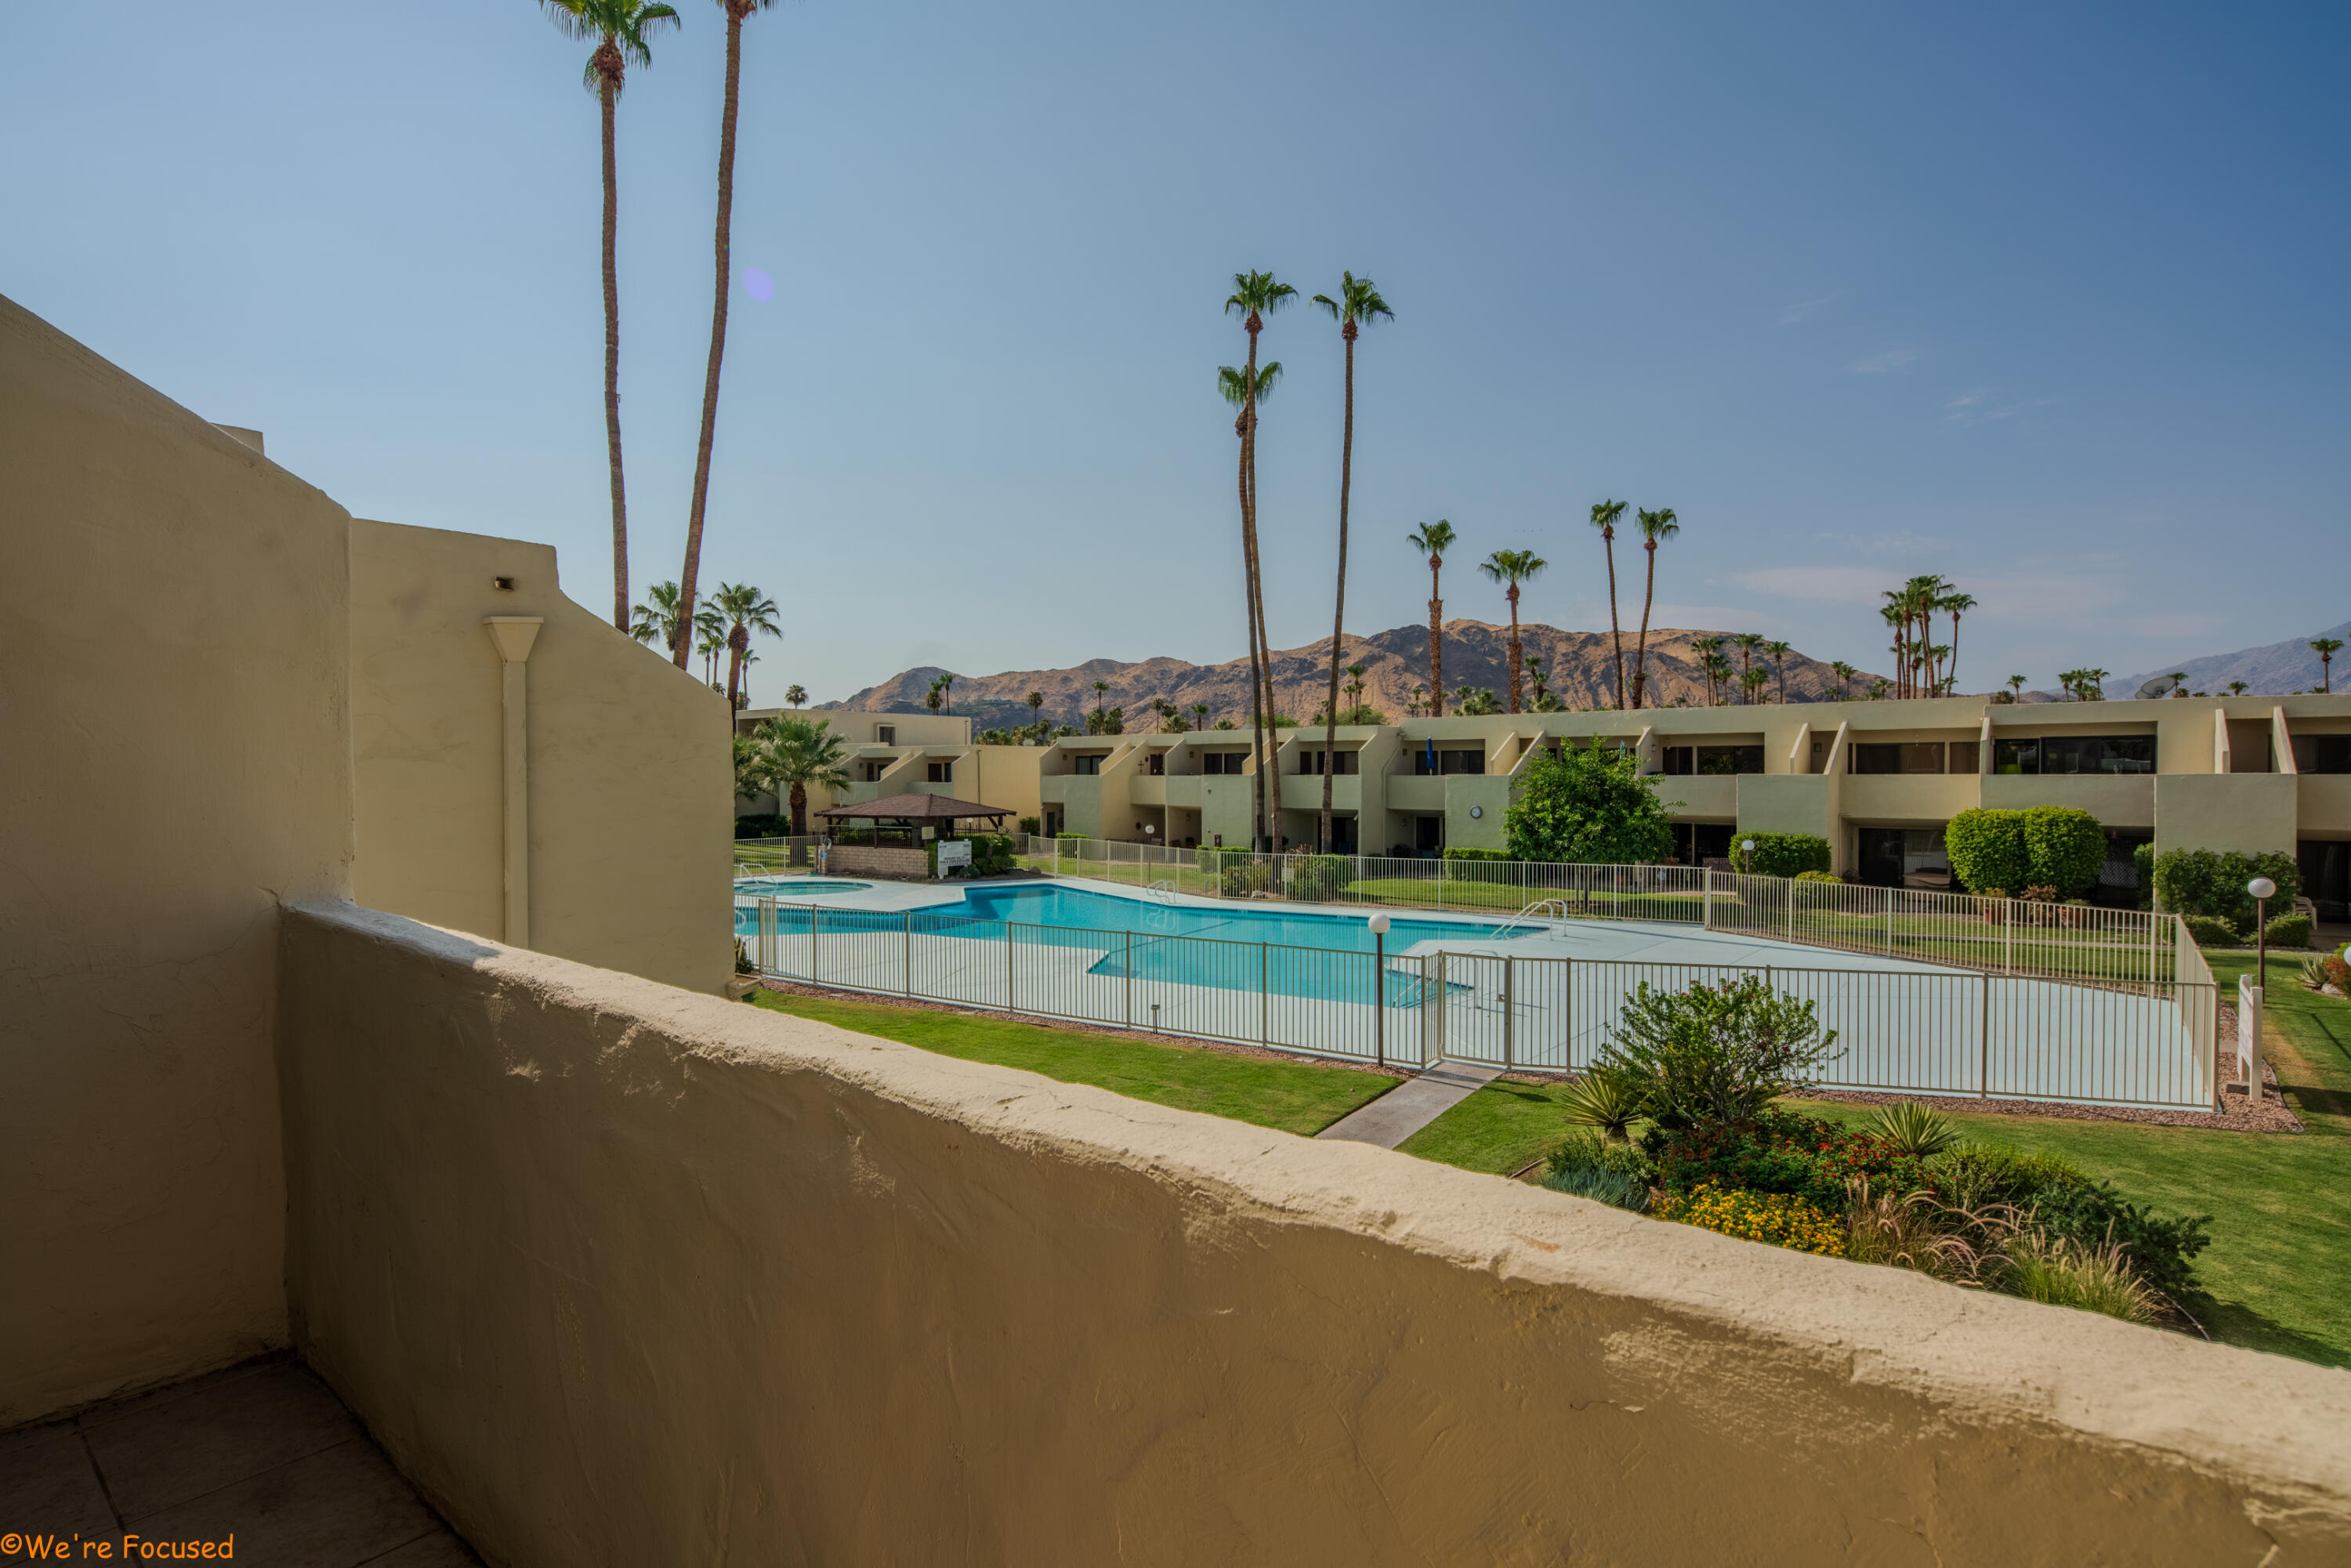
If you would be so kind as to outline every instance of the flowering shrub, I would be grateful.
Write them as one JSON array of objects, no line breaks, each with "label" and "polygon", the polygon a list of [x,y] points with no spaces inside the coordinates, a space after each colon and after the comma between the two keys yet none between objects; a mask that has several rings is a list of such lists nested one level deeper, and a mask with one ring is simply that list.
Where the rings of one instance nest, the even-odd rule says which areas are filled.
[{"label": "flowering shrub", "polygon": [[1687,1191],[1670,1195],[1656,1211],[1659,1217],[1737,1237],[1824,1256],[1842,1257],[1845,1249],[1845,1228],[1842,1218],[1801,1197],[1783,1193],[1753,1193],[1705,1181]]},{"label": "flowering shrub", "polygon": [[1766,1110],[1746,1123],[1691,1128],[1656,1137],[1653,1153],[1660,1185],[1669,1192],[1687,1191],[1704,1183],[1800,1197],[1823,1210],[1843,1211],[1848,1180],[1868,1177],[1881,1189],[1937,1192],[1941,1186],[1928,1161],[1899,1154],[1890,1143],[1871,1134],[1776,1110]]}]

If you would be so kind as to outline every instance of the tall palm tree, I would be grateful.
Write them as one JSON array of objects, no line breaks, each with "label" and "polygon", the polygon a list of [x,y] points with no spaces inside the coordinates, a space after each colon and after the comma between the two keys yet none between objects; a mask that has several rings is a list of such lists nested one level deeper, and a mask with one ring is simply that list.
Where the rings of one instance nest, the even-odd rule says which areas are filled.
[{"label": "tall palm tree", "polygon": [[1734,634],[1729,641],[1739,649],[1740,661],[1740,682],[1742,692],[1749,694],[1743,700],[1751,701],[1752,688],[1745,678],[1750,671],[1754,653],[1765,642],[1761,632],[1748,632]]},{"label": "tall palm tree", "polygon": [[1838,678],[1839,700],[1848,700],[1851,682],[1858,673],[1856,667],[1844,661],[1833,661],[1830,666]]},{"label": "tall palm tree", "polygon": [[2344,645],[2343,640],[2322,637],[2311,641],[2309,646],[2321,656],[2322,664],[2322,694],[2331,695],[2331,661],[2333,653],[2341,650]]},{"label": "tall palm tree", "polygon": [[[731,222],[741,59],[742,24],[754,11],[772,8],[777,0],[717,0],[726,18],[726,38],[714,251],[715,269],[714,308],[681,588],[683,601],[690,607],[695,601],[706,503],[726,326],[731,266]],[[685,658],[682,643],[675,662],[684,668]]]},{"label": "tall palm tree", "polygon": [[2248,689],[2247,683],[2241,680],[2235,680],[2229,683],[2226,689],[2233,695],[2242,695]]},{"label": "tall palm tree", "polygon": [[745,706],[738,696],[742,676],[748,661],[751,636],[755,632],[779,637],[782,632],[775,618],[779,609],[774,600],[765,597],[756,586],[721,582],[712,598],[712,604],[728,626],[727,646],[731,654],[727,692],[732,706]]},{"label": "tall palm tree", "polygon": [[1771,660],[1778,702],[1783,706],[1786,702],[1784,678],[1784,663],[1792,649],[1792,644],[1786,641],[1771,641],[1761,643],[1761,651]]},{"label": "tall palm tree", "polygon": [[1949,615],[1952,626],[1953,642],[1950,645],[1950,662],[1946,681],[1955,686],[1959,621],[1962,614],[1977,607],[1978,601],[1973,596],[1961,592],[1945,594],[1938,601],[1938,608]]},{"label": "tall palm tree", "polygon": [[1505,585],[1510,614],[1510,629],[1508,648],[1508,713],[1516,714],[1522,710],[1521,693],[1522,654],[1520,632],[1519,608],[1521,584],[1537,576],[1548,563],[1529,550],[1499,550],[1490,555],[1478,569],[1490,580]]},{"label": "tall palm tree", "polygon": [[1312,301],[1339,323],[1344,350],[1343,452],[1339,508],[1339,535],[1333,633],[1331,644],[1325,743],[1326,763],[1323,772],[1318,843],[1327,845],[1331,841],[1332,771],[1326,759],[1333,745],[1340,680],[1339,654],[1343,629],[1349,528],[1355,345],[1362,327],[1394,315],[1370,278],[1356,279],[1351,272],[1343,272],[1339,298],[1317,294]]},{"label": "tall palm tree", "polygon": [[1615,706],[1620,711],[1625,706],[1625,674],[1618,612],[1618,596],[1613,559],[1613,543],[1616,523],[1627,508],[1628,503],[1604,499],[1590,507],[1590,523],[1601,531],[1605,552],[1611,611],[1612,643],[1614,647]]},{"label": "tall palm tree", "polygon": [[1741,685],[1745,692],[1745,702],[1751,705],[1758,701],[1757,694],[1769,685],[1771,677],[1770,672],[1758,668],[1751,668],[1745,671],[1740,677]]},{"label": "tall palm tree", "polygon": [[2021,691],[2027,681],[2027,677],[2022,674],[2012,674],[2005,683],[2010,689],[2010,702],[2015,703],[2021,695]]},{"label": "tall palm tree", "polygon": [[1256,807],[1266,849],[1278,849],[1278,798],[1269,791],[1268,725],[1273,711],[1270,643],[1266,637],[1257,509],[1256,440],[1259,406],[1267,389],[1259,380],[1259,340],[1265,317],[1287,307],[1296,298],[1296,289],[1279,282],[1270,270],[1235,273],[1234,289],[1223,307],[1228,316],[1240,315],[1248,339],[1248,355],[1241,379],[1240,439],[1242,444],[1245,580],[1249,616],[1257,651],[1252,662],[1254,747],[1257,756]]},{"label": "tall palm tree", "polygon": [[665,649],[674,646],[679,639],[678,626],[680,618],[678,585],[673,580],[652,584],[647,591],[648,602],[634,606],[632,620],[628,629],[631,635],[641,643],[656,644]]},{"label": "tall palm tree", "polygon": [[1709,706],[1723,706],[1730,689],[1733,672],[1729,660],[1718,652],[1706,655],[1704,669],[1709,683]]},{"label": "tall palm tree", "polygon": [[943,672],[937,679],[936,684],[942,695],[945,711],[951,714],[952,710],[951,692],[953,684],[958,677],[951,672]]},{"label": "tall palm tree", "polygon": [[766,777],[779,794],[787,798],[793,836],[805,835],[808,789],[819,786],[835,793],[849,787],[844,738],[830,732],[828,720],[783,716],[764,722],[753,734],[763,753]]},{"label": "tall palm tree", "polygon": [[1642,707],[1646,690],[1646,642],[1654,595],[1656,553],[1659,543],[1675,537],[1679,532],[1676,514],[1670,507],[1655,511],[1636,510],[1636,523],[1647,557],[1647,582],[1631,695],[1631,706],[1635,709]]},{"label": "tall palm tree", "polygon": [[1449,521],[1441,518],[1433,523],[1424,522],[1406,537],[1406,542],[1426,559],[1431,574],[1431,597],[1428,602],[1429,622],[1430,716],[1443,716],[1445,686],[1443,681],[1441,618],[1442,614],[1441,573],[1444,553],[1457,542],[1458,535]]},{"label": "tall palm tree", "polygon": [[1895,669],[1894,695],[1897,696],[1907,695],[1909,653],[1907,636],[1908,621],[1901,591],[1882,591],[1881,617],[1894,632],[1894,639],[1889,651],[1894,654]]},{"label": "tall palm tree", "polygon": [[1109,682],[1098,679],[1092,684],[1092,688],[1097,693],[1097,716],[1101,714],[1105,695],[1109,687]]},{"label": "tall palm tree", "polygon": [[1210,711],[1209,705],[1204,702],[1194,702],[1190,710],[1193,716],[1193,728],[1197,729],[1207,729],[1207,716]]},{"label": "tall palm tree", "polygon": [[727,646],[727,629],[725,622],[716,611],[705,605],[694,615],[695,652],[705,660],[705,679],[714,691],[719,690],[716,675],[717,657]]},{"label": "tall palm tree", "polygon": [[1043,693],[1040,690],[1032,690],[1025,698],[1027,705],[1030,707],[1032,716],[1031,726],[1042,729],[1041,708],[1045,700]]},{"label": "tall palm tree", "polygon": [[797,683],[788,687],[785,696],[786,706],[794,708],[804,708],[808,701],[807,690]]},{"label": "tall palm tree", "polygon": [[632,632],[625,497],[618,385],[619,343],[616,246],[617,233],[616,108],[629,64],[650,68],[648,36],[664,26],[674,27],[680,19],[672,5],[639,0],[540,0],[541,6],[568,37],[599,40],[584,71],[584,85],[599,98],[601,125],[602,225],[601,262],[605,329],[604,394],[613,544],[613,624],[625,632]]},{"label": "tall palm tree", "polygon": [[1692,638],[1691,648],[1699,657],[1701,670],[1709,682],[1708,695],[1709,706],[1714,705],[1713,671],[1725,639],[1719,636]]}]

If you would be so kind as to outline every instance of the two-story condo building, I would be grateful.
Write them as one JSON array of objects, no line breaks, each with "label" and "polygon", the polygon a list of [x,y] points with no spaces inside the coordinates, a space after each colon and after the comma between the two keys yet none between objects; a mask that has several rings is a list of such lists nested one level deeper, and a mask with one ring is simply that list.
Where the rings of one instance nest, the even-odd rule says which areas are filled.
[{"label": "two-story condo building", "polygon": [[[809,789],[810,830],[822,831],[811,814],[821,810],[909,793],[939,794],[1000,807],[1017,818],[1039,816],[1039,748],[979,746],[973,741],[969,716],[941,714],[753,708],[737,714],[737,732],[748,735],[763,722],[780,716],[822,720],[844,741],[849,786],[841,790]],[[770,791],[737,800],[737,815],[789,814],[789,801]]]},{"label": "two-story condo building", "polygon": [[[1339,728],[1331,754],[1334,852],[1427,855],[1451,845],[1500,850],[1511,786],[1538,748],[1565,743],[1625,745],[1660,782],[1687,863],[1727,853],[1734,831],[1802,832],[1826,839],[1839,873],[1874,883],[1945,885],[1944,824],[1970,807],[2077,806],[2107,828],[2112,895],[2128,890],[2136,845],[2297,852],[2323,916],[2341,918],[2351,886],[2351,695],[2009,705],[1974,698],[1457,716]],[[1247,731],[1066,737],[1043,749],[977,747],[1032,758],[1046,831],[1178,845],[1249,845],[1255,769]],[[1322,796],[1324,733],[1318,727],[1280,730],[1277,758],[1282,831],[1291,846],[1314,845]]]}]

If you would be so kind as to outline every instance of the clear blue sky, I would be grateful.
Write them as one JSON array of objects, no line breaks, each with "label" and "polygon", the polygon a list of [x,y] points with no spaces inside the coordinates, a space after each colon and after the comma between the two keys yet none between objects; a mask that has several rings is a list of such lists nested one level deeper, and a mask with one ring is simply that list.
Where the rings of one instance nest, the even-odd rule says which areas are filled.
[{"label": "clear blue sky", "polygon": [[[749,579],[787,601],[789,634],[756,674],[762,701],[796,678],[827,699],[919,662],[975,674],[1101,657],[1228,658],[1242,651],[1231,423],[1212,379],[1243,345],[1218,308],[1236,268],[1268,267],[1309,293],[1368,272],[1397,310],[1360,348],[1352,629],[1421,620],[1426,576],[1399,540],[1415,521],[1447,516],[1474,556],[1531,547],[1552,563],[1526,598],[1529,619],[1605,627],[1598,549],[1583,514],[1603,494],[1677,509],[1684,528],[1659,569],[1660,622],[1765,631],[1819,656],[1885,666],[1876,589],[1938,570],[1983,601],[1963,632],[1963,684],[2091,664],[2120,674],[2339,623],[2351,599],[2345,63],[2351,16],[2341,5],[1079,5],[795,0],[747,25],[735,258],[774,274],[771,302],[735,292],[705,579]],[[582,604],[608,604],[595,104],[578,84],[584,57],[528,0],[417,0],[399,9],[258,0],[228,15],[127,1],[18,8],[0,119],[0,289],[209,418],[265,428],[273,455],[363,516],[551,541]],[[710,0],[677,0],[685,17],[622,101],[623,391],[637,585],[678,572],[705,350],[722,22]],[[1339,430],[1336,331],[1302,309],[1276,319],[1266,347],[1290,371],[1268,412],[1261,469],[1274,639],[1289,645],[1328,632]],[[1499,592],[1452,570],[1447,613],[1501,618]]]}]

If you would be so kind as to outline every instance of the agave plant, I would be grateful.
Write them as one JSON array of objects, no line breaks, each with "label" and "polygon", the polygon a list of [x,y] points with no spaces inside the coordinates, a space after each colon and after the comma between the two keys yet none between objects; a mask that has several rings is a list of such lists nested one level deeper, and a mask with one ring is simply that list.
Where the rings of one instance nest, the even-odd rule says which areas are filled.
[{"label": "agave plant", "polygon": [[1589,1198],[1636,1213],[1647,1213],[1651,1206],[1650,1188],[1638,1178],[1617,1171],[1593,1166],[1573,1166],[1547,1173],[1541,1185],[1550,1190]]},{"label": "agave plant", "polygon": [[1628,1139],[1630,1127],[1646,1114],[1646,1097],[1619,1073],[1591,1071],[1566,1087],[1558,1100],[1570,1124],[1598,1130],[1608,1142],[1620,1143]]},{"label": "agave plant", "polygon": [[1867,1131],[1900,1154],[1923,1158],[1944,1152],[1960,1142],[1959,1131],[1944,1114],[1915,1101],[1882,1107],[1867,1124]]}]

